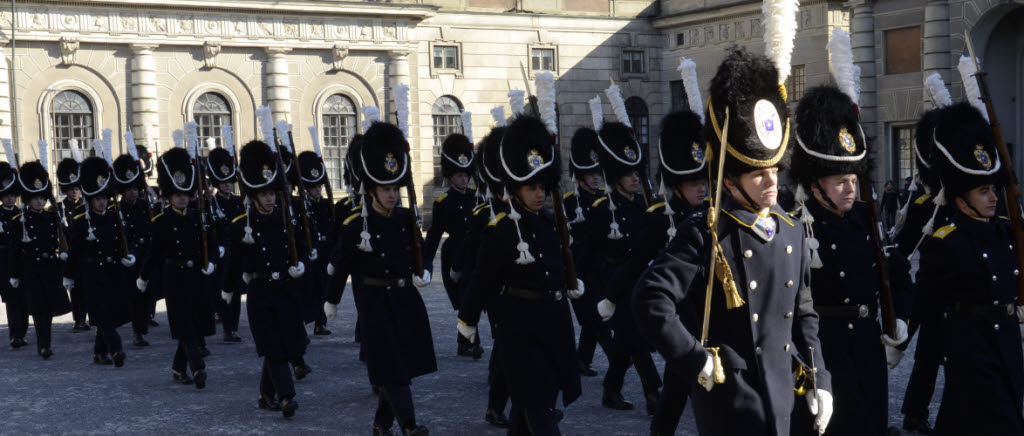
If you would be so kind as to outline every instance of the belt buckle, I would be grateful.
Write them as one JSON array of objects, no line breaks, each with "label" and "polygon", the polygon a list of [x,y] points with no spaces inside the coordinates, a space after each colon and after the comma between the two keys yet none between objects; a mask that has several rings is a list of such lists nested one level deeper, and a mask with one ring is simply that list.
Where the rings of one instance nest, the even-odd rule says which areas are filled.
[{"label": "belt buckle", "polygon": [[105,262],[109,263],[113,261],[113,258],[110,256],[108,256],[104,258]]},{"label": "belt buckle", "polygon": [[194,262],[191,260],[187,260],[185,264],[186,267],[190,268],[194,266]]},{"label": "belt buckle", "polygon": [[869,309],[867,305],[863,304],[858,306],[858,318],[866,318],[869,314]]},{"label": "belt buckle", "polygon": [[396,283],[398,287],[404,287],[405,285],[405,280],[401,278],[399,280],[398,278]]},{"label": "belt buckle", "polygon": [[272,272],[270,276],[272,280],[277,280],[280,278],[280,274],[277,272]]}]

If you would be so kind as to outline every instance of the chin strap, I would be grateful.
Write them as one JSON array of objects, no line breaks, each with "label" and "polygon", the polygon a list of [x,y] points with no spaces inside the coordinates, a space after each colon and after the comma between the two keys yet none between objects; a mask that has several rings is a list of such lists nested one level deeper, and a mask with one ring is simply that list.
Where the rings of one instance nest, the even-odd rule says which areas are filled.
[{"label": "chin strap", "polygon": [[795,199],[801,210],[801,216],[800,220],[804,227],[805,241],[810,250],[811,256],[810,267],[814,269],[819,269],[824,266],[819,254],[819,242],[814,235],[813,227],[814,219],[806,203],[809,197],[806,192],[803,185],[799,183],[795,195]]},{"label": "chin strap", "polygon": [[523,240],[519,223],[521,215],[516,209],[514,203],[508,192],[507,186],[506,188],[505,186],[503,198],[508,204],[510,208],[509,216],[515,225],[519,242],[516,247],[519,252],[519,256],[515,262],[520,265],[525,265],[533,263],[535,259],[529,251],[529,244]]}]

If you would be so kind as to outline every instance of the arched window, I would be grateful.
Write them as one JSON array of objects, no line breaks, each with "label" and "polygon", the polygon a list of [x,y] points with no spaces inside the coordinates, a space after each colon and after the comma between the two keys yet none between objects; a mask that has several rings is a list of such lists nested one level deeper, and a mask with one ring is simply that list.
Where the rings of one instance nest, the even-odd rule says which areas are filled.
[{"label": "arched window", "polygon": [[357,118],[355,106],[351,99],[341,94],[333,94],[322,104],[322,150],[324,162],[330,181],[332,189],[340,189],[344,186],[342,175],[343,167],[342,162],[347,152],[349,144],[357,129]]},{"label": "arched window", "polygon": [[219,94],[212,92],[208,92],[199,96],[193,104],[193,117],[198,126],[198,138],[204,155],[208,154],[207,138],[213,138],[218,146],[224,146],[221,131],[221,126],[231,125],[231,109],[226,99]]},{"label": "arched window", "polygon": [[649,114],[647,106],[641,98],[637,97],[631,97],[625,100],[625,105],[627,113],[634,130],[636,139],[644,152],[650,157],[650,149]]},{"label": "arched window", "polygon": [[446,137],[454,133],[463,133],[461,122],[462,105],[458,100],[450,96],[442,96],[435,101],[432,108],[434,147],[433,161],[435,180],[434,179],[435,186],[441,186],[443,182],[441,167],[441,146]]},{"label": "arched window", "polygon": [[89,154],[91,155],[91,142],[94,137],[94,118],[93,107],[85,96],[80,92],[68,90],[57,93],[51,104],[52,114],[53,137],[54,161],[58,162],[64,158],[72,155],[68,142],[73,139],[77,140],[79,148],[90,150]]}]

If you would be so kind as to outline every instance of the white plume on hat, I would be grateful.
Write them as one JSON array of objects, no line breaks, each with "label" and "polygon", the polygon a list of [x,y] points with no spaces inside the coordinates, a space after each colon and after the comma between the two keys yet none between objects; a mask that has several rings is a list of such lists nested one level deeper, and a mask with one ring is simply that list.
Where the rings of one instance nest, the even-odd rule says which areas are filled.
[{"label": "white plume on hat", "polygon": [[394,88],[394,98],[396,107],[397,123],[398,127],[402,131],[405,138],[409,137],[410,130],[409,123],[409,115],[410,111],[409,100],[409,86],[405,84],[400,84]]},{"label": "white plume on hat", "polygon": [[992,122],[989,119],[987,109],[982,99],[981,92],[976,77],[974,77],[977,72],[974,62],[968,56],[962,56],[959,61],[958,68],[964,84],[966,99],[970,104],[978,110],[987,122]]},{"label": "white plume on hat", "polygon": [[764,0],[762,4],[764,31],[763,39],[766,45],[766,56],[773,61],[778,71],[780,84],[785,83],[790,73],[792,52],[794,47],[794,39],[798,28],[797,19],[800,4],[798,0]]},{"label": "white plume on hat", "polygon": [[604,91],[610,103],[617,120],[628,127],[632,128],[632,126],[621,93],[620,87],[612,82],[611,86]]},{"label": "white plume on hat", "polygon": [[941,74],[936,72],[932,74],[925,79],[925,85],[936,107],[944,107],[952,104],[952,99],[950,93],[942,79]]},{"label": "white plume on hat", "polygon": [[514,115],[519,115],[525,113],[525,91],[516,89],[509,90],[507,95],[509,98],[511,109]]},{"label": "white plume on hat", "polygon": [[550,134],[558,134],[558,128],[556,104],[556,92],[553,73],[549,72],[541,72],[536,75],[535,81],[537,92],[537,104],[541,120],[546,126]]},{"label": "white plume on hat", "polygon": [[679,66],[677,69],[680,73],[681,77],[687,97],[688,104],[691,111],[699,116],[702,124],[704,123],[704,118],[703,101],[701,97],[696,68],[696,63],[691,59],[685,57],[681,57]]},{"label": "white plume on hat", "polygon": [[471,144],[474,143],[472,132],[472,113],[468,111],[463,111],[460,115],[462,125],[463,129],[463,135],[466,136]]},{"label": "white plume on hat", "polygon": [[363,116],[363,120],[361,123],[361,129],[364,134],[374,122],[378,122],[380,119],[380,113],[378,108],[374,106],[364,106],[362,109]]},{"label": "white plume on hat", "polygon": [[507,120],[505,114],[504,106],[499,105],[492,108],[490,112],[495,123],[496,127],[503,127],[507,125]]},{"label": "white plume on hat", "polygon": [[604,122],[604,118],[602,102],[599,95],[597,95],[588,101],[588,103],[592,120],[592,125],[594,130],[599,132]]},{"label": "white plume on hat", "polygon": [[859,105],[859,86],[860,78],[858,73],[854,67],[854,61],[850,37],[844,30],[836,27],[833,31],[827,46],[829,52],[831,73],[835,79],[839,89],[845,94],[850,97],[854,104]]}]

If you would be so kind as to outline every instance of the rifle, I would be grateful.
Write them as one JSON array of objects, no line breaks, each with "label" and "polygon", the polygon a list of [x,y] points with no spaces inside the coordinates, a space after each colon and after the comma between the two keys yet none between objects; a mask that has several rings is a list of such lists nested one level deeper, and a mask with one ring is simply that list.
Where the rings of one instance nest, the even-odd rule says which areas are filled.
[{"label": "rifle", "polygon": [[277,127],[273,128],[274,136],[273,141],[275,160],[276,158],[278,172],[282,178],[283,190],[280,194],[282,203],[281,212],[286,228],[289,246],[289,259],[292,266],[298,266],[298,254],[295,239],[295,232],[290,210],[291,206],[291,193],[292,189],[288,180],[287,173],[281,154],[281,145],[279,142]]},{"label": "rifle", "polygon": [[[1003,166],[1008,182],[1004,187],[1004,194],[1012,226],[1012,238],[1016,248],[1015,252],[1019,269],[1024,269],[1024,227],[1024,221],[1021,210],[1021,193],[1016,176],[1011,165],[1012,160],[993,106],[986,78],[987,73],[982,71],[975,55],[970,36],[965,32],[965,40],[972,61],[976,69],[975,77],[988,114],[989,122],[996,144],[1000,159],[1004,162]],[[1017,306],[1024,306],[1024,275],[1020,275],[1017,280],[1018,287]]]},{"label": "rifle", "polygon": [[[415,275],[423,274],[424,268],[422,249],[422,236],[419,224],[419,214],[417,196],[414,182],[410,176],[406,189],[409,201],[410,213],[411,248],[413,257],[413,269]],[[407,149],[407,162],[411,163],[410,156]],[[363,205],[363,207],[369,207],[369,205]]]},{"label": "rifle", "polygon": [[[336,218],[336,214],[331,183],[329,175],[325,174],[324,179],[326,194],[329,204],[330,228],[334,229]],[[322,167],[326,174],[326,167],[322,155],[316,126],[310,126],[309,131],[312,139],[314,150]],[[343,168],[339,168],[339,170],[343,170]]]},{"label": "rifle", "polygon": [[[114,211],[116,212],[117,218],[116,220],[119,232],[122,254],[122,258],[128,258],[130,254],[127,239],[126,232],[119,204],[115,197],[113,204]],[[113,168],[111,168],[111,174],[113,174]],[[86,207],[90,207],[88,204]]]},{"label": "rifle", "polygon": [[[192,160],[194,171],[194,176],[198,178],[199,186],[199,194],[197,199],[197,203],[200,215],[201,256],[202,264],[204,270],[210,262],[208,247],[208,235],[207,224],[208,220],[206,208],[206,201],[205,197],[207,188],[203,170],[201,150],[197,142],[196,147],[195,156]],[[188,143],[185,147],[191,147]]]},{"label": "rifle", "polygon": [[[54,214],[57,221],[56,230],[57,228],[58,246],[58,254],[63,253],[68,253],[69,249],[67,240],[62,224],[65,220],[61,213],[62,208],[60,203],[57,202],[52,192],[50,192],[48,198],[51,203],[54,207]],[[17,177],[17,169],[14,170],[15,177]],[[87,204],[86,207],[90,207]]]},{"label": "rifle", "polygon": [[885,252],[885,241],[882,230],[882,225],[878,218],[880,214],[872,184],[868,177],[860,177],[859,181],[862,199],[866,202],[869,212],[871,233],[870,234],[874,247],[875,260],[878,266],[877,271],[880,289],[880,307],[882,319],[883,332],[891,338],[895,338],[896,318],[891,287],[889,279],[888,257]]},{"label": "rifle", "polygon": [[[313,250],[314,248],[311,232],[311,227],[309,221],[309,216],[306,204],[307,194],[303,181],[301,179],[301,168],[296,168],[297,173],[300,174],[298,186],[299,195],[300,199],[299,203],[300,207],[300,213],[303,224],[303,231],[308,250]],[[288,130],[287,134],[290,142],[292,144],[293,150],[296,150],[291,130]],[[294,165],[298,166],[298,158],[297,153],[293,153]]]}]

